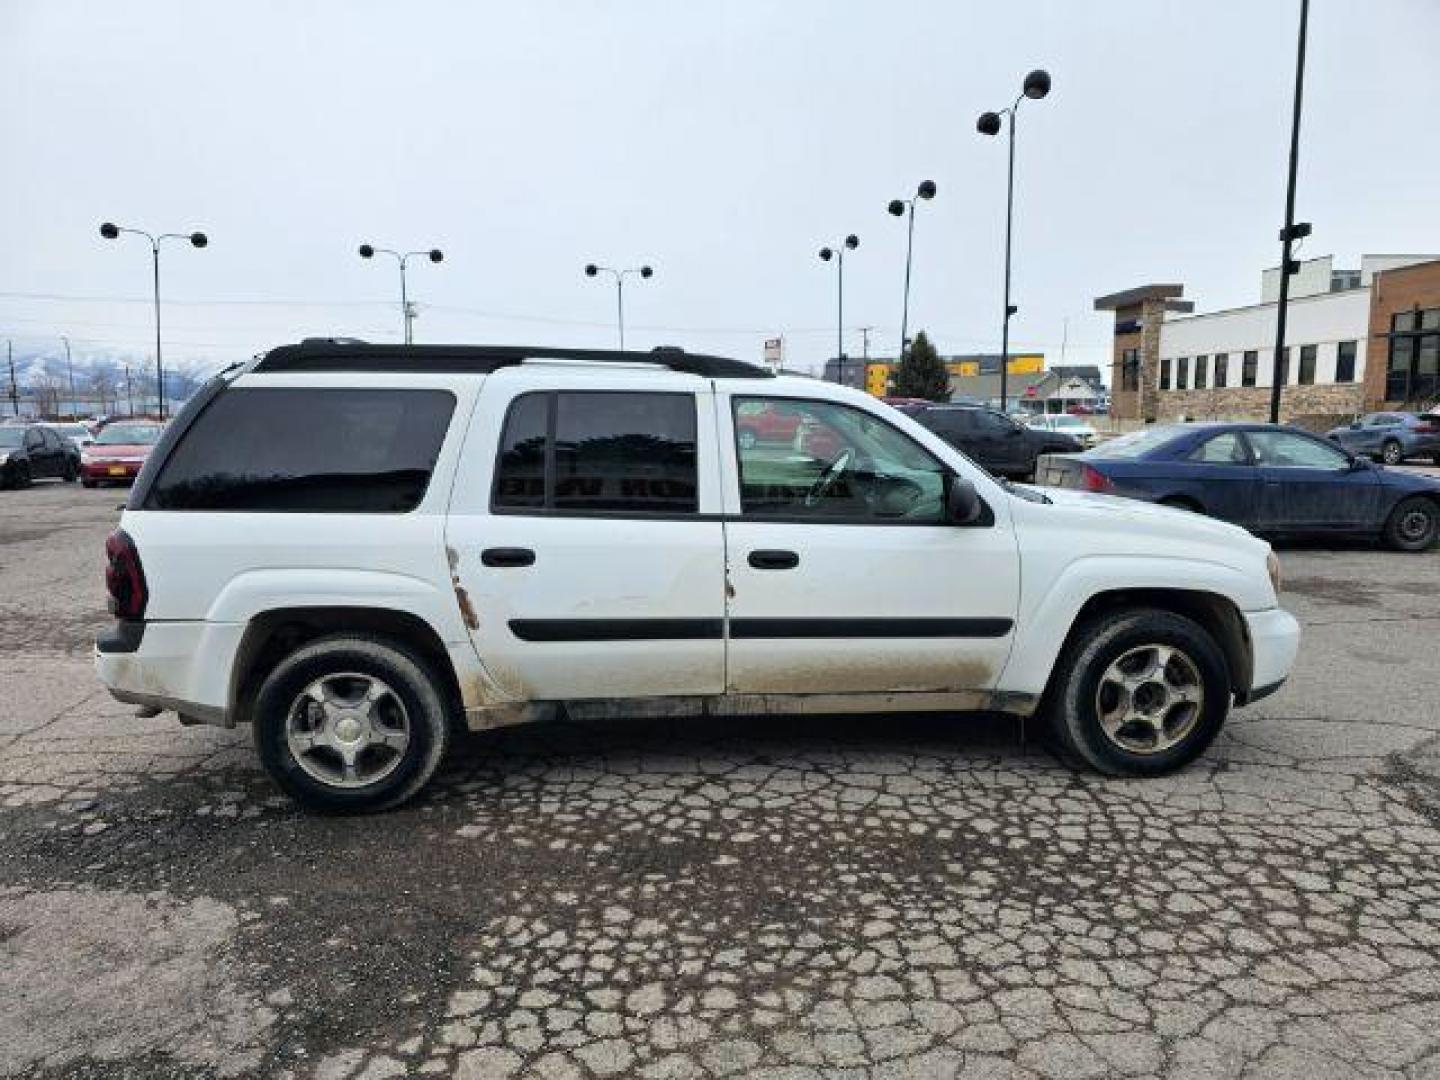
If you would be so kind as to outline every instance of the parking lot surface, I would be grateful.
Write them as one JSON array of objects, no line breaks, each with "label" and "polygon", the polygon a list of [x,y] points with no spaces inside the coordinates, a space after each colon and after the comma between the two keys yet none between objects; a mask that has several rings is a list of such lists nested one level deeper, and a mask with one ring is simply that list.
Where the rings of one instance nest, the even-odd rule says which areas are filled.
[{"label": "parking lot surface", "polygon": [[142,720],[101,692],[90,671],[90,638],[106,621],[99,555],[122,493],[40,485],[0,497],[0,1076],[47,1077],[726,1077],[796,1080],[824,1077],[1440,1077],[1440,554],[1404,556],[1365,546],[1284,548],[1285,602],[1306,627],[1297,674],[1281,693],[1237,714],[1201,764],[1167,780],[1114,781],[1070,769],[1010,721],[971,717],[697,720],[532,727],[465,737],[428,796],[400,812],[357,820],[304,816],[275,794],[254,763],[248,732],[179,727],[170,716]]}]

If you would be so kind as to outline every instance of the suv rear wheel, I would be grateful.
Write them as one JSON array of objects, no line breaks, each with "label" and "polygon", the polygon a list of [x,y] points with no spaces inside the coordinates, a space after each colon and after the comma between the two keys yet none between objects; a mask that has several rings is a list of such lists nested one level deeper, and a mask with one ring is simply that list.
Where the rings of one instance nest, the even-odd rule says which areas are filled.
[{"label": "suv rear wheel", "polygon": [[1153,776],[1175,771],[1197,758],[1216,737],[1228,712],[1232,690],[1225,657],[1212,637],[1193,620],[1167,612],[1146,609],[1118,612],[1084,626],[1063,652],[1046,705],[1054,732],[1063,749],[1103,773],[1118,776]]},{"label": "suv rear wheel", "polygon": [[445,752],[450,732],[444,696],[426,662],[397,641],[354,635],[327,637],[300,647],[276,665],[260,687],[253,711],[253,733],[262,766],[283,791],[311,809],[355,814],[392,808],[412,798],[431,778]]},{"label": "suv rear wheel", "polygon": [[1440,540],[1440,504],[1421,496],[1412,496],[1399,503],[1391,513],[1384,526],[1383,539],[1393,549],[1409,552],[1421,552],[1429,550]]}]

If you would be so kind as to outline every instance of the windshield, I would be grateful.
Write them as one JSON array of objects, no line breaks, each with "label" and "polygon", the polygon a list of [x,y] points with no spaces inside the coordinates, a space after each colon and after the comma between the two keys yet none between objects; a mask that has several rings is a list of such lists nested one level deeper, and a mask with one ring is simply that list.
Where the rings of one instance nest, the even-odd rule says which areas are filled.
[{"label": "windshield", "polygon": [[1175,425],[1162,425],[1121,436],[1104,443],[1099,447],[1088,452],[1090,457],[1121,459],[1138,458],[1184,434],[1184,429]]},{"label": "windshield", "polygon": [[161,429],[157,424],[115,424],[106,427],[95,440],[97,445],[151,445],[158,441]]},{"label": "windshield", "polygon": [[69,437],[89,437],[89,431],[82,424],[57,424],[52,425],[53,429],[60,433]]},{"label": "windshield", "polygon": [[21,448],[23,442],[24,428],[16,426],[5,426],[0,428],[0,450]]}]

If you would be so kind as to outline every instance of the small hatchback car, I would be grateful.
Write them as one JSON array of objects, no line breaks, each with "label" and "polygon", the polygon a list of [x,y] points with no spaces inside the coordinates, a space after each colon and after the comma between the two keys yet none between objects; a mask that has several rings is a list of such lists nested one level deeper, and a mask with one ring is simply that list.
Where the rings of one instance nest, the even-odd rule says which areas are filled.
[{"label": "small hatchback car", "polygon": [[[251,724],[261,763],[281,788],[310,807],[353,812],[399,805],[428,782],[456,728],[485,729],[556,715],[893,712],[906,710],[1043,712],[1069,754],[1110,775],[1161,775],[1192,761],[1216,736],[1230,708],[1272,693],[1288,675],[1298,647],[1298,623],[1276,604],[1276,562],[1267,545],[1234,526],[1132,501],[1067,491],[1043,493],[996,480],[928,429],[862,392],[674,349],[626,353],[507,347],[379,346],[327,339],[278,348],[213,380],[183,408],[145,464],[108,546],[107,582],[117,623],[96,642],[98,676],[118,699],[192,723]],[[775,430],[824,430],[826,439],[746,438],[758,414]]]}]

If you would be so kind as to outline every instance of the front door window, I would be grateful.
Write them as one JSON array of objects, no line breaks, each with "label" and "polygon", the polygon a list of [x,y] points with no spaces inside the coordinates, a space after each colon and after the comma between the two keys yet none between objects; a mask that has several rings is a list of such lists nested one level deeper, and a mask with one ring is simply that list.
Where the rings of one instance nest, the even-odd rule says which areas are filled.
[{"label": "front door window", "polygon": [[[736,398],[735,407],[742,514],[759,518],[938,522],[943,519],[945,468],[919,444],[876,416],[839,403],[812,400]],[[756,405],[764,405],[769,413],[784,417],[795,433],[788,442],[744,438],[747,421],[757,414]]]}]

